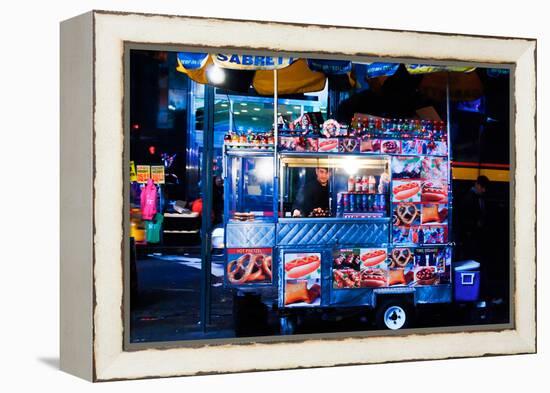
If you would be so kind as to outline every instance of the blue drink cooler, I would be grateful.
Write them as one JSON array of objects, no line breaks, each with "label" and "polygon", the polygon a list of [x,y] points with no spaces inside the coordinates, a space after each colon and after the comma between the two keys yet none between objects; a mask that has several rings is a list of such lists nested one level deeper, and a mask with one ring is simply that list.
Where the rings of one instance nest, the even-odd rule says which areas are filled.
[{"label": "blue drink cooler", "polygon": [[454,263],[454,297],[455,301],[477,301],[479,297],[480,287],[480,263],[472,260],[467,260]]}]

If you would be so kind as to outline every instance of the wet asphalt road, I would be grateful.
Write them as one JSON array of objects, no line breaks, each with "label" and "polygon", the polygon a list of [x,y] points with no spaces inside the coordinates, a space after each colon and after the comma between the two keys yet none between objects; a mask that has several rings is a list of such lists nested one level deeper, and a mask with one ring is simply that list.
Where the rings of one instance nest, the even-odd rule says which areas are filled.
[{"label": "wet asphalt road", "polygon": [[[241,335],[249,336],[272,335],[279,334],[279,320],[276,312],[272,310],[271,305],[274,299],[263,299],[265,304],[253,302],[247,306],[248,314],[244,315],[246,330],[236,332],[233,309],[233,293],[223,286],[223,265],[215,262],[212,267],[212,295],[211,324],[204,333],[199,321],[200,311],[200,259],[192,255],[168,256],[160,255],[146,257],[137,261],[138,295],[136,299],[131,299],[131,315],[130,322],[131,342],[136,343],[200,339],[211,338],[229,338]],[[489,303],[487,309],[478,309],[469,306],[457,307],[426,306],[418,308],[415,327],[431,327],[493,323],[504,323],[508,321],[507,304],[496,305]],[[361,308],[328,313],[317,313],[301,318],[296,330],[296,334],[375,330],[371,319]],[[265,323],[259,323],[258,319],[263,319]]]}]

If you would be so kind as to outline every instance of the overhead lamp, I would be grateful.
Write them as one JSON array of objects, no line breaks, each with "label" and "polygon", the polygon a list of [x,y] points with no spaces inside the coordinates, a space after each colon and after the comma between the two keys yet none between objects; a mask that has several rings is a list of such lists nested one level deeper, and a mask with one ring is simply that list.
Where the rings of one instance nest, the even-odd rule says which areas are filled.
[{"label": "overhead lamp", "polygon": [[224,82],[225,78],[225,73],[223,69],[214,64],[207,68],[206,73],[207,79],[213,84],[220,84]]},{"label": "overhead lamp", "polygon": [[354,175],[358,172],[359,168],[359,164],[360,164],[358,160],[352,157],[347,157],[342,161],[342,166],[346,173],[350,175]]}]

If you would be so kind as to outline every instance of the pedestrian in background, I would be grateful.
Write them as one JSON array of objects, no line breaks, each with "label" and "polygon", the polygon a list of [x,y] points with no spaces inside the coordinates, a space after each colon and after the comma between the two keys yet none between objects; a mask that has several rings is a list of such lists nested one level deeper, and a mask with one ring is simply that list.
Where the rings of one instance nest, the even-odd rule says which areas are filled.
[{"label": "pedestrian in background", "polygon": [[482,296],[488,297],[492,295],[489,282],[492,269],[494,263],[489,252],[491,246],[495,246],[489,244],[487,213],[487,203],[486,196],[490,183],[489,179],[483,175],[479,175],[475,183],[465,195],[459,206],[460,210],[460,239],[462,247],[462,259],[471,259],[480,263],[481,281],[481,292]]}]

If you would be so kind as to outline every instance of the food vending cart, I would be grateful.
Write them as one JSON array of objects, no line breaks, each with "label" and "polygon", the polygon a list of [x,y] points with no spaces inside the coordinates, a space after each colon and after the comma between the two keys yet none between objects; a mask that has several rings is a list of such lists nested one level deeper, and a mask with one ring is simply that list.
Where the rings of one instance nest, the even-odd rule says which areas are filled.
[{"label": "food vending cart", "polygon": [[409,325],[413,308],[418,304],[451,302],[453,291],[451,280],[452,243],[449,238],[451,201],[448,127],[444,122],[413,119],[392,119],[356,114],[348,126],[331,119],[323,122],[320,114],[308,113],[292,124],[280,121],[271,133],[226,134],[224,146],[226,284],[238,291],[272,295],[280,317],[282,333],[292,333],[293,316],[305,310],[350,307],[366,307],[373,310],[378,326],[397,330]]}]

